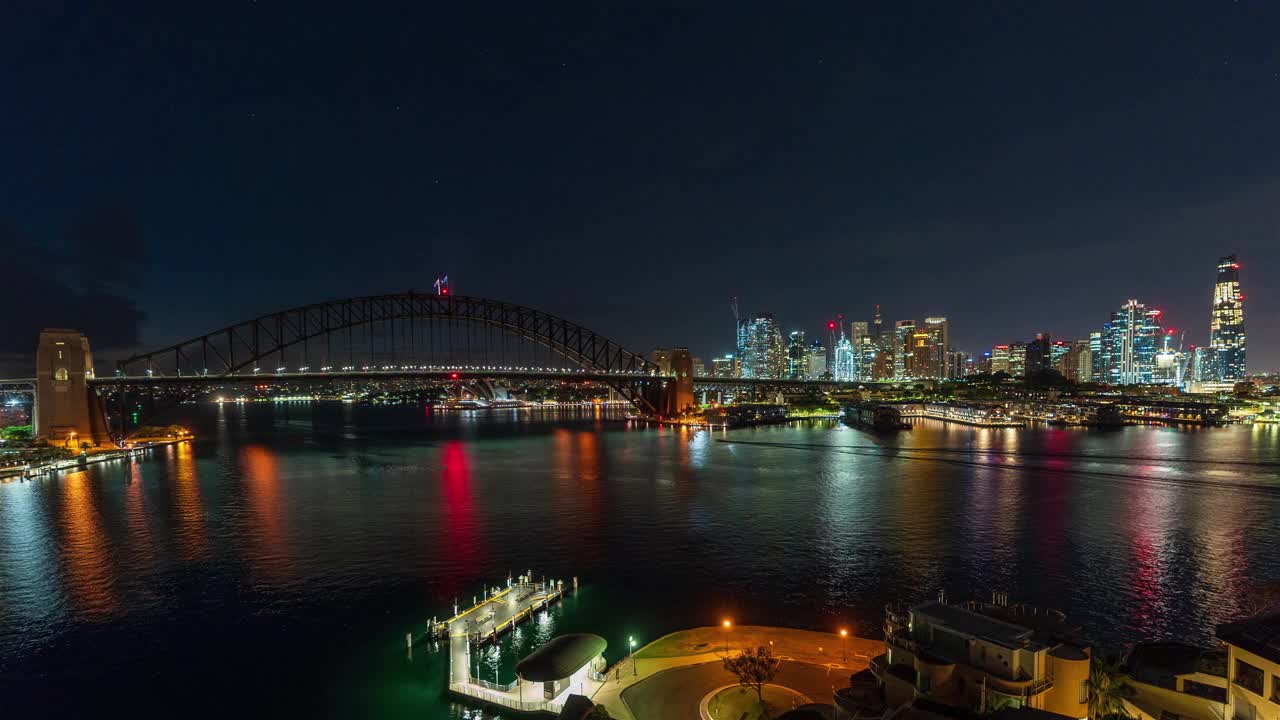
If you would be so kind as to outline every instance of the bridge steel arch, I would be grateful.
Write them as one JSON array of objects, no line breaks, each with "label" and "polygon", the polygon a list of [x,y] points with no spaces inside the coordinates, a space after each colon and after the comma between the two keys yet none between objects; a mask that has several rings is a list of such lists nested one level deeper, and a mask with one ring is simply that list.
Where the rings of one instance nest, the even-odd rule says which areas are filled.
[{"label": "bridge steel arch", "polygon": [[[439,320],[462,321],[496,327],[544,346],[588,371],[619,375],[618,380],[605,382],[643,412],[657,414],[662,403],[654,392],[644,392],[650,384],[665,385],[666,378],[658,377],[658,367],[642,356],[585,327],[546,312],[507,302],[465,296],[411,293],[358,297],[312,304],[268,314],[157,350],[137,355],[117,363],[117,379],[165,376],[234,377],[276,355],[283,359],[285,350],[358,326],[401,320]],[[644,376],[656,376],[650,382]]]}]

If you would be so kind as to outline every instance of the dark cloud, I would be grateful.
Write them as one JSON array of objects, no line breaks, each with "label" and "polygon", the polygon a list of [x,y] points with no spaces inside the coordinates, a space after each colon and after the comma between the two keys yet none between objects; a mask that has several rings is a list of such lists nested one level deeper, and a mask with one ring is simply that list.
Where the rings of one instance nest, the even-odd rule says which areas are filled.
[{"label": "dark cloud", "polygon": [[39,332],[46,327],[74,328],[87,334],[95,351],[140,345],[142,323],[146,317],[127,292],[136,286],[137,269],[145,257],[145,245],[136,223],[128,212],[113,208],[98,210],[86,218],[64,244],[34,242],[22,236],[12,223],[0,223],[0,244],[8,261],[4,270],[4,281],[11,304],[0,339],[0,355],[9,371],[30,371]]}]

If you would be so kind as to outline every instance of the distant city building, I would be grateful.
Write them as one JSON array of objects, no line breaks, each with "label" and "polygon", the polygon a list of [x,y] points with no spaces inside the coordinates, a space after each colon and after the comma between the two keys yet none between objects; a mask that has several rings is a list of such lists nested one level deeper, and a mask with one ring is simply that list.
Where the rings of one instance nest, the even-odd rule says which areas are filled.
[{"label": "distant city building", "polygon": [[900,320],[895,323],[894,334],[894,378],[900,380],[912,377],[912,360],[911,343],[915,330],[915,320]]},{"label": "distant city building", "polygon": [[862,381],[875,380],[875,370],[878,359],[879,351],[871,335],[861,337],[860,342],[854,344],[855,379]]},{"label": "distant city building", "polygon": [[1100,331],[1090,332],[1089,341],[1091,369],[1090,370],[1091,381],[1096,382],[1106,382],[1104,357],[1103,350],[1103,332]]},{"label": "distant city building", "polygon": [[1243,380],[1246,376],[1246,339],[1243,316],[1244,296],[1241,292],[1239,280],[1239,264],[1235,254],[1219,258],[1211,318],[1211,326],[1209,347],[1213,355],[1213,379],[1219,381]]},{"label": "distant city building", "polygon": [[787,375],[788,367],[786,351],[781,332],[771,313],[762,313],[740,321],[738,332],[738,355],[742,378],[783,378]]},{"label": "distant city building", "polygon": [[850,341],[856,347],[866,338],[870,337],[870,333],[869,324],[865,321],[853,321],[850,325]]},{"label": "distant city building", "polygon": [[1069,353],[1068,357],[1073,361],[1074,373],[1068,377],[1076,382],[1085,383],[1093,382],[1093,370],[1094,366],[1093,355],[1093,340],[1092,335],[1090,338],[1077,340],[1073,343],[1072,351],[1073,355]]},{"label": "distant city building", "polygon": [[883,328],[879,312],[879,306],[877,306],[876,318],[872,329],[877,329],[876,340],[877,353],[872,371],[872,379],[878,381],[886,381],[895,379],[897,363],[897,351],[896,347],[897,339],[896,329],[890,328]]},{"label": "distant city building", "polygon": [[1021,378],[1025,378],[1027,373],[1027,366],[1026,362],[1027,354],[1027,347],[1026,343],[1016,342],[1010,344],[1008,350],[1008,371],[1011,376]]},{"label": "distant city building", "polygon": [[1104,337],[1104,345],[1108,346],[1107,380],[1113,385],[1150,384],[1154,382],[1156,356],[1161,329],[1161,311],[1149,308],[1132,299],[1113,315],[1108,328],[1109,342]]},{"label": "distant city building", "polygon": [[827,348],[819,341],[815,340],[810,343],[807,355],[807,369],[806,374],[809,379],[823,379],[827,374]]},{"label": "distant city building", "polygon": [[671,349],[659,347],[652,350],[649,354],[649,361],[658,366],[658,372],[662,375],[671,375]]},{"label": "distant city building", "polygon": [[738,377],[736,357],[732,354],[728,354],[722,357],[713,358],[712,363],[712,373],[714,377],[721,378],[729,378]]},{"label": "distant city building", "polygon": [[706,368],[702,359],[698,357],[692,358],[693,374],[696,377],[706,377]]},{"label": "distant city building", "polygon": [[1025,357],[1024,376],[1030,376],[1044,371],[1052,367],[1051,335],[1047,332],[1037,333],[1034,340],[1026,344]]},{"label": "distant city building", "polygon": [[856,379],[854,364],[854,350],[852,344],[844,334],[842,329],[834,350],[833,359],[832,378],[838,381],[852,381]]},{"label": "distant city building", "polygon": [[1069,353],[1074,344],[1059,340],[1053,342],[1050,346],[1050,350],[1049,367],[1057,369],[1065,356]]},{"label": "distant city building", "polygon": [[807,375],[808,347],[805,341],[805,333],[801,331],[794,331],[790,333],[787,349],[787,377],[791,379],[805,379]]},{"label": "distant city building", "polygon": [[1201,346],[1192,348],[1190,366],[1190,379],[1194,382],[1199,383],[1212,382],[1216,376],[1212,350],[1207,347]]},{"label": "distant city building", "polygon": [[1012,374],[1010,371],[1010,345],[996,345],[992,350],[990,354],[989,371],[993,373],[1003,372],[1007,374]]},{"label": "distant city building", "polygon": [[942,378],[950,377],[948,370],[947,354],[949,349],[949,325],[946,317],[925,317],[923,329],[928,335],[928,350],[925,354],[925,366],[916,369],[915,377]]}]

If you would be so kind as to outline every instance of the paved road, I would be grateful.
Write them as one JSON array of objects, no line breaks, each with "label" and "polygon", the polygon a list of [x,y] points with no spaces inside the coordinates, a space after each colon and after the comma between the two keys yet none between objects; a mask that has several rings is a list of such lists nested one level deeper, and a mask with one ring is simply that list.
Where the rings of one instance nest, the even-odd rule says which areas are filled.
[{"label": "paved road", "polygon": [[[717,688],[736,683],[736,678],[724,669],[720,661],[678,667],[666,670],[625,689],[621,696],[637,720],[699,720],[698,708],[703,696]],[[802,692],[815,702],[832,703],[833,688],[848,686],[848,671],[796,662],[784,662],[774,683]]]}]

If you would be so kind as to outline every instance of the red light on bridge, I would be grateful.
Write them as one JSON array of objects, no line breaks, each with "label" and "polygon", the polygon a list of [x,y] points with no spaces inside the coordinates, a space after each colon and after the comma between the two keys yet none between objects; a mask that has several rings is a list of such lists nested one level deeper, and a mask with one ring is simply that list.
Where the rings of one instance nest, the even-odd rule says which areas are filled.
[{"label": "red light on bridge", "polygon": [[450,374],[450,378],[456,380],[459,378],[459,374],[455,372],[454,372]]}]

